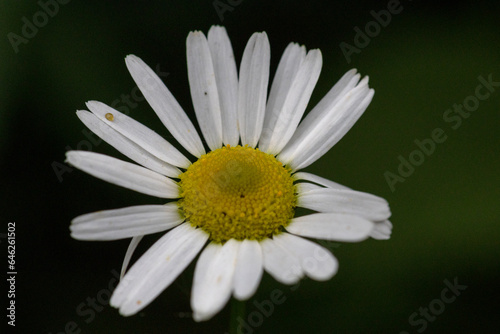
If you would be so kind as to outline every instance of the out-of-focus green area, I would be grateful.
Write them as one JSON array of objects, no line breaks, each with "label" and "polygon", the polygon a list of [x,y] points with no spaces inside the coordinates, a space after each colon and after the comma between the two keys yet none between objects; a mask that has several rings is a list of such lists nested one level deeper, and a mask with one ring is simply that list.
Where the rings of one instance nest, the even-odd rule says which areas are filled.
[{"label": "out-of-focus green area", "polygon": [[[206,32],[213,23],[226,26],[239,64],[247,40],[254,31],[266,31],[271,42],[272,76],[285,46],[292,41],[323,51],[323,70],[308,109],[318,102],[344,72],[354,67],[370,78],[370,86],[376,90],[373,102],[351,131],[327,154],[307,170],[362,191],[371,192],[387,199],[392,207],[393,236],[389,241],[370,240],[355,244],[328,244],[341,263],[338,274],[328,282],[305,280],[293,290],[265,275],[257,294],[247,304],[249,333],[494,333],[498,330],[500,207],[500,135],[500,26],[498,22],[499,4],[493,1],[473,2],[459,1],[450,6],[413,1],[349,2],[294,1],[289,3],[247,0],[142,2],[62,1],[19,2],[10,0],[0,3],[2,45],[0,49],[0,138],[2,234],[8,221],[16,221],[17,231],[17,329],[35,333],[180,333],[225,333],[229,322],[229,305],[209,322],[197,324],[189,316],[189,298],[193,266],[140,314],[126,319],[101,301],[107,298],[114,270],[119,271],[128,241],[104,242],[82,242],[70,239],[68,227],[72,217],[88,212],[141,204],[155,204],[161,201],[110,185],[78,171],[66,172],[63,166],[65,150],[81,148],[124,158],[106,143],[92,142],[75,113],[87,100],[98,100],[115,106],[174,142],[146,102],[141,99],[123,61],[125,56],[133,53],[164,74],[162,78],[187,113],[193,116],[186,70],[185,40],[189,31],[200,30]],[[286,301],[265,312],[258,308],[276,288],[281,290]],[[138,249],[140,255],[159,237],[148,236]],[[400,174],[401,159],[416,162]],[[389,7],[399,12],[385,18],[381,11]],[[448,284],[467,286],[453,295]],[[441,142],[427,140],[441,128]],[[371,29],[364,41],[357,31]],[[427,154],[416,142],[427,142]]]}]

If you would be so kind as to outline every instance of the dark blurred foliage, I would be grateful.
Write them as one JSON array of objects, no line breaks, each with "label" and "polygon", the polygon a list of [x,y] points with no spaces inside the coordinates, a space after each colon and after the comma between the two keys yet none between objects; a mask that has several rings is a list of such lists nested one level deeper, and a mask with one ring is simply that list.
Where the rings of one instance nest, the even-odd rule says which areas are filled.
[{"label": "dark blurred foliage", "polygon": [[[189,298],[193,266],[147,308],[134,317],[124,318],[108,306],[101,307],[98,299],[106,299],[113,270],[119,270],[128,241],[104,242],[82,242],[70,239],[68,227],[72,217],[93,211],[161,201],[104,183],[77,170],[57,176],[53,165],[62,166],[66,150],[80,147],[123,158],[105,143],[86,145],[85,127],[75,116],[75,110],[85,109],[85,102],[93,99],[116,105],[144,124],[171,139],[145,101],[124,102],[123,97],[135,93],[135,84],[127,72],[123,59],[128,54],[135,54],[167,74],[162,78],[187,113],[193,117],[186,71],[185,42],[189,30],[207,31],[212,24],[226,25],[238,62],[248,39],[254,31],[267,31],[271,44],[273,74],[285,46],[292,41],[323,51],[323,71],[308,108],[314,106],[344,72],[354,67],[370,78],[370,85],[377,91],[372,104],[351,131],[330,152],[306,170],[387,199],[392,206],[394,230],[390,241],[369,240],[358,244],[329,244],[341,263],[338,274],[327,283],[304,280],[295,291],[265,276],[256,296],[247,303],[248,313],[259,312],[254,303],[269,299],[274,288],[282,290],[285,298],[253,333],[412,333],[494,333],[498,331],[500,206],[500,149],[500,87],[498,87],[459,123],[443,119],[448,109],[473,99],[480,76],[500,82],[500,48],[499,3],[495,1],[457,1],[449,5],[406,0],[400,4],[401,11],[347,61],[340,47],[342,42],[355,46],[356,27],[363,30],[390,1],[233,1],[221,20],[212,1],[73,1],[59,5],[58,11],[29,38],[15,48],[9,40],[13,33],[22,37],[23,26],[42,10],[40,2],[5,0],[0,4],[2,45],[0,49],[0,137],[2,234],[8,221],[17,222],[17,329],[19,333],[57,333],[62,332],[101,333],[224,333],[228,327],[230,306],[208,322],[199,324],[189,318]],[[406,160],[418,147],[414,140],[426,140],[436,128],[441,128],[447,137],[404,181],[396,183],[392,192],[384,175],[387,171],[397,174],[400,154]],[[455,279],[467,288],[452,302],[439,309],[442,290]],[[159,236],[147,237],[138,250],[142,254]],[[439,315],[426,317],[419,314],[421,308],[429,308]],[[97,298],[96,311],[91,311],[92,298]],[[5,239],[1,239],[2,254],[6,254]]]}]

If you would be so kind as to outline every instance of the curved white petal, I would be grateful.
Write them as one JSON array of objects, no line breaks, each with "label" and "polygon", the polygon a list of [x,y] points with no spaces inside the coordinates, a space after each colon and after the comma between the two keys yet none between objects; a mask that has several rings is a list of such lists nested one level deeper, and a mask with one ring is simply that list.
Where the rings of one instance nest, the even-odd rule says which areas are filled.
[{"label": "curved white petal", "polygon": [[261,240],[260,244],[263,252],[263,265],[265,270],[274,278],[279,282],[285,284],[296,284],[304,275],[299,259],[287,250],[282,247],[272,239],[268,239]]},{"label": "curved white petal", "polygon": [[362,80],[353,88],[350,87],[358,82],[359,75],[346,75],[340,88],[336,88],[338,84],[331,89],[332,94],[327,94],[323,99],[306,117],[278,157],[283,162],[290,165],[295,170],[303,168],[314,162],[339,141],[361,116],[373,97],[374,91],[368,87],[368,76]]},{"label": "curved white petal", "polygon": [[[195,277],[193,283],[191,305],[193,312],[193,317],[195,321],[204,321],[209,319],[223,308],[230,298],[232,289],[234,272],[240,243],[234,239],[230,239],[223,245],[211,243],[203,253],[198,262],[195,271]],[[208,254],[204,255],[205,251]]]},{"label": "curved white petal", "polygon": [[198,253],[204,245],[208,238],[208,234],[199,229],[195,229],[189,223],[185,223],[170,231],[157,241],[131,268],[126,274],[117,287],[112,296],[109,304],[119,309],[121,314],[125,316],[133,315],[145,307],[176,279],[181,272],[185,269]]},{"label": "curved white petal", "polygon": [[[207,275],[211,265],[216,257],[218,256],[222,248],[221,244],[210,242],[203,250],[200,255],[196,263],[195,271],[192,285],[191,298],[191,305],[193,302],[194,296],[199,294],[200,290],[199,289],[204,286]],[[201,298],[200,296],[196,298]]]},{"label": "curved white petal", "polygon": [[387,200],[374,195],[362,192],[346,189],[323,188],[313,189],[308,188],[304,192],[302,185],[307,185],[303,183],[297,184],[298,196],[297,206],[320,212],[340,213],[358,215],[373,221],[380,221],[389,218],[391,214]]},{"label": "curved white petal", "polygon": [[324,189],[324,188],[316,184],[305,182],[300,182],[295,185],[296,187],[297,194],[303,194],[303,193],[319,189]]},{"label": "curved white petal", "polygon": [[329,188],[340,189],[350,189],[349,187],[342,185],[328,179],[318,176],[317,175],[305,172],[298,172],[293,175],[293,177],[297,180],[304,180],[316,183]]},{"label": "curved white petal", "polygon": [[101,138],[120,152],[135,162],[163,175],[171,177],[177,177],[182,173],[179,169],[172,165],[161,160],[108,125],[90,112],[82,110],[77,111],[77,115],[82,122],[92,131]]},{"label": "curved white petal", "polygon": [[239,300],[247,300],[255,293],[260,283],[263,272],[263,258],[261,246],[258,241],[246,239],[241,242],[239,250],[234,276],[233,289],[235,298]]},{"label": "curved white petal", "polygon": [[286,48],[281,58],[272,83],[266,108],[263,131],[259,143],[259,147],[262,151],[267,152],[275,125],[281,113],[284,104],[297,73],[306,56],[306,50],[304,46],[300,46],[296,43],[290,43]]},{"label": "curved white petal", "polygon": [[198,158],[206,153],[201,140],[194,126],[179,104],[155,72],[139,58],[133,55],[128,55],[125,60],[128,69],[134,80],[146,99],[167,129],[186,150]]},{"label": "curved white petal", "polygon": [[[329,107],[334,105],[344,96],[351,90],[355,88],[361,78],[361,76],[356,69],[351,69],[344,74],[340,79],[308,114],[301,125],[308,127],[320,121],[331,111]],[[300,129],[299,133],[304,130]]]},{"label": "curved white petal", "polygon": [[276,98],[281,101],[281,105],[268,106],[264,123],[264,129],[259,144],[259,148],[267,153],[274,155],[278,154],[292,137],[305,110],[320,74],[322,65],[322,58],[320,50],[311,50],[299,67],[298,71],[294,77],[287,91],[280,93],[286,96]]},{"label": "curved white petal", "polygon": [[143,167],[110,157],[105,155],[92,152],[82,151],[70,151],[66,153],[66,162],[79,169],[93,176],[116,185],[124,187],[145,194],[162,198],[179,198],[179,189],[177,183],[166,177]]},{"label": "curved white petal", "polygon": [[98,101],[89,101],[86,104],[90,111],[102,121],[151,154],[164,161],[175,166],[186,168],[192,163],[172,145],[162,137],[155,132],[124,114]]},{"label": "curved white petal", "polygon": [[381,222],[376,222],[372,231],[369,236],[377,240],[389,240],[392,232],[392,223],[388,220],[386,220]]},{"label": "curved white petal", "polygon": [[278,116],[278,112],[284,103],[294,79],[301,65],[306,57],[306,50],[304,46],[300,46],[296,43],[290,43],[286,48],[281,58],[273,80],[266,108],[266,126],[268,123],[273,124]]},{"label": "curved white petal", "polygon": [[212,57],[213,65],[219,98],[222,121],[222,137],[224,145],[237,146],[239,141],[239,134],[237,124],[238,92],[238,80],[237,69],[232,47],[225,28],[218,26],[212,26],[209,31],[207,37],[210,50]]},{"label": "curved white petal", "polygon": [[307,115],[300,125],[295,135],[299,136],[305,131],[319,122],[330,112],[332,106],[338,103],[338,101],[357,85],[360,79],[360,74],[357,74],[356,69],[352,69],[345,73],[341,78],[320,101]]},{"label": "curved white petal", "polygon": [[120,273],[120,280],[122,280],[124,276],[130,262],[132,256],[136,248],[143,237],[143,235],[138,235],[140,236],[135,236],[132,238],[130,243],[128,247],[123,261]]},{"label": "curved white petal", "polygon": [[338,125],[332,126],[330,130],[323,134],[322,141],[316,141],[317,144],[322,143],[316,147],[314,144],[310,147],[305,149],[301,156],[297,156],[297,162],[296,170],[305,168],[306,167],[313,163],[327,152],[346,134],[362,115],[372,100],[374,93],[374,89],[369,89],[364,98],[357,105],[354,102],[351,107],[346,107],[346,109],[352,109],[348,115],[344,115],[345,119],[339,122]]},{"label": "curved white petal", "polygon": [[176,202],[163,205],[145,205],[128,207],[119,209],[100,211],[79,216],[72,220],[70,228],[72,237],[79,240],[117,240],[142,235],[151,234],[169,229],[178,225],[184,220],[180,214]]},{"label": "curved white petal", "polygon": [[189,33],[186,44],[187,48],[187,61],[189,82],[194,109],[202,132],[207,144],[211,150],[216,150],[222,146],[222,124],[219,97],[216,81],[212,58],[207,40],[204,34],[199,31]]},{"label": "curved white petal", "polygon": [[238,123],[242,144],[252,147],[256,147],[261,134],[264,120],[267,91],[269,76],[270,54],[270,47],[266,32],[261,33],[254,33],[248,42],[244,51],[240,67],[240,72],[238,92]]},{"label": "curved white petal", "polygon": [[288,233],[281,233],[273,237],[274,240],[283,247],[300,259],[301,266],[308,277],[320,281],[328,280],[335,275],[338,269],[338,261],[326,248],[322,247],[315,243],[300,237],[295,236]]},{"label": "curved white petal", "polygon": [[353,215],[333,213],[317,213],[299,217],[293,218],[291,222],[285,229],[290,232],[297,235],[327,240],[351,242],[356,242],[364,240],[369,237],[375,223],[361,217]]}]

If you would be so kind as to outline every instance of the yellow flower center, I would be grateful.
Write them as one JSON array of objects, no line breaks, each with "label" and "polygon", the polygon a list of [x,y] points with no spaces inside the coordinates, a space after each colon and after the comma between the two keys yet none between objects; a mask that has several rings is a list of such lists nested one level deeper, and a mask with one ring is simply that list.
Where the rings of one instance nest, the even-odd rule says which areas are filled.
[{"label": "yellow flower center", "polygon": [[296,203],[295,189],[290,169],[285,167],[274,156],[249,147],[231,147],[227,146],[213,151],[202,156],[185,171],[180,177],[181,198],[178,202],[179,206],[185,217],[193,226],[201,228],[210,235],[211,240],[222,243],[232,238],[237,240],[250,239],[260,240],[281,232],[283,227],[287,225],[293,216]]}]

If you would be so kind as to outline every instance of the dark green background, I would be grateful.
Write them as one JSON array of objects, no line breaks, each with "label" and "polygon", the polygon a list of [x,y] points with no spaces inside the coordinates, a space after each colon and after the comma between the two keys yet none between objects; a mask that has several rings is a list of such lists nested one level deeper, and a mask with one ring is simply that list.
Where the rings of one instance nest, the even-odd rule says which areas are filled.
[{"label": "dark green background", "polygon": [[[268,300],[274,288],[282,291],[285,299],[254,333],[415,333],[423,327],[409,324],[410,315],[440,298],[446,280],[456,280],[468,288],[425,328],[425,333],[497,333],[499,326],[499,290],[500,184],[499,169],[500,87],[454,130],[442,119],[445,111],[474,93],[480,75],[500,82],[500,7],[497,1],[455,2],[452,7],[409,0],[401,2],[403,10],[348,63],[339,46],[342,41],[353,45],[356,25],[362,29],[373,19],[369,11],[386,9],[388,2],[360,1],[351,2],[301,1],[288,2],[244,0],[220,19],[211,1],[160,1],[140,2],[70,1],[15,53],[6,35],[11,32],[21,35],[24,16],[30,20],[42,8],[34,1],[3,0],[0,5],[2,43],[0,49],[0,136],[2,233],[6,233],[6,222],[17,222],[17,333],[60,333],[69,321],[74,321],[82,333],[224,333],[229,322],[229,306],[208,322],[199,324],[190,319],[189,293],[194,265],[151,304],[136,316],[124,318],[107,305],[90,322],[89,313],[78,315],[76,308],[108,287],[113,270],[119,270],[128,241],[104,242],[83,242],[70,239],[68,227],[72,218],[87,212],[162,201],[102,182],[78,171],[63,174],[61,183],[53,170],[53,162],[64,162],[64,152],[85,140],[83,124],[76,117],[75,110],[85,108],[84,102],[93,99],[110,104],[136,87],[124,64],[124,56],[134,53],[150,65],[170,74],[163,80],[186,111],[193,116],[186,71],[185,40],[189,31],[201,30],[206,33],[212,24],[222,24],[227,28],[239,64],[247,39],[256,31],[267,31],[271,45],[271,76],[286,45],[292,40],[323,52],[323,70],[308,110],[322,97],[344,72],[354,67],[369,77],[376,96],[364,115],[339,144],[307,170],[360,190],[386,197],[392,208],[393,235],[389,241],[370,240],[356,244],[328,244],[340,261],[339,273],[327,283],[304,280],[294,292],[265,275],[257,294],[247,304],[248,313],[255,311],[254,301]],[[392,193],[383,175],[387,171],[397,173],[399,154],[406,158],[417,148],[413,141],[427,139],[435,128],[442,128],[448,138]],[[129,115],[171,139],[147,103],[142,101],[129,110]],[[94,151],[122,157],[105,143],[92,146]],[[138,250],[141,254],[159,236],[147,237]],[[5,239],[0,239],[3,259],[6,255]]]}]

